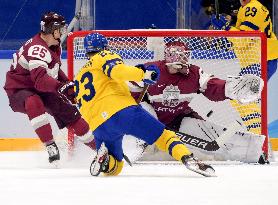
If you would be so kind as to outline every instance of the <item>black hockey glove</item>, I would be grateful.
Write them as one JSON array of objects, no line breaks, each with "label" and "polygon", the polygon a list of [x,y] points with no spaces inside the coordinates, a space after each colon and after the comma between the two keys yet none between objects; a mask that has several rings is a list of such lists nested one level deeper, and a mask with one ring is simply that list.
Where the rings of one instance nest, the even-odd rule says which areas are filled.
[{"label": "black hockey glove", "polygon": [[144,72],[145,73],[143,81],[146,84],[151,85],[155,84],[158,80],[160,75],[160,69],[155,65],[150,65],[146,66],[142,64],[139,64],[134,67],[136,67],[142,69]]},{"label": "black hockey glove", "polygon": [[60,95],[64,100],[68,100],[69,101],[73,104],[76,104],[75,97],[74,86],[74,82],[70,81],[66,83],[65,83],[60,86],[59,86],[58,90],[57,90]]}]

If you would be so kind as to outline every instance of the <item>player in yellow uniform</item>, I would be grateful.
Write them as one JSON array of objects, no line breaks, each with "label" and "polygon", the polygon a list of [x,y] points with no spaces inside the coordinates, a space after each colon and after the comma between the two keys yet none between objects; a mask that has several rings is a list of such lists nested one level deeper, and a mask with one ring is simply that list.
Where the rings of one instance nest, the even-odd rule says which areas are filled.
[{"label": "player in yellow uniform", "polygon": [[175,159],[182,162],[189,169],[205,176],[214,176],[214,169],[210,166],[196,160],[188,149],[172,131],[166,130],[164,125],[154,118],[140,106],[139,106],[131,95],[127,86],[126,81],[142,81],[147,84],[155,84],[159,76],[159,69],[154,65],[150,65],[146,67],[144,65],[130,66],[124,64],[122,58],[116,53],[107,50],[108,40],[101,34],[97,33],[93,33],[86,36],[84,40],[84,46],[89,59],[87,63],[83,66],[75,78],[75,84],[76,98],[79,109],[84,118],[89,124],[95,138],[97,150],[97,155],[91,164],[90,171],[93,176],[97,176],[102,172],[106,175],[118,175],[121,171],[123,167],[123,158],[122,139],[125,134],[132,135],[143,140],[149,144],[155,143],[160,150],[167,151]]},{"label": "player in yellow uniform", "polygon": [[212,16],[211,21],[212,24],[215,29],[231,31],[261,31],[265,33],[267,37],[267,58],[268,62],[267,67],[268,75],[268,79],[270,79],[277,69],[278,49],[278,40],[273,32],[273,28],[270,14],[267,8],[260,3],[259,1],[255,0],[240,0],[241,6],[238,12],[237,21],[235,27],[230,26],[228,21],[225,17],[221,15],[218,17],[215,15]]}]

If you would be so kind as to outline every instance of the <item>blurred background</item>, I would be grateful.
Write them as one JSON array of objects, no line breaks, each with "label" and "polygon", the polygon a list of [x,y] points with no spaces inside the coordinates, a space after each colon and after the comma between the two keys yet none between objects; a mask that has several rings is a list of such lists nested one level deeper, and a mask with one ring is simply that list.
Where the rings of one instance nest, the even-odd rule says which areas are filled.
[{"label": "blurred background", "polygon": [[[0,0],[1,5],[0,10],[0,49],[18,49],[24,41],[32,37],[35,33],[39,31],[39,23],[41,14],[47,11],[55,11],[65,16],[68,23],[70,23],[76,13],[77,8],[81,8],[81,19],[79,25],[75,25],[75,30],[90,30],[95,29],[99,30],[120,29],[140,29],[149,28],[172,29],[178,28],[193,29],[208,29],[210,22],[210,15],[215,12],[215,0],[135,0],[131,1],[121,0],[114,1],[110,0],[103,1],[99,0],[61,0],[57,1],[49,0],[18,0],[14,1],[8,0]],[[219,4],[219,13],[223,13],[232,17],[232,23],[235,23],[237,10],[240,6],[239,0],[218,0]],[[277,7],[275,0],[259,0],[268,8],[272,15],[275,32],[277,30],[278,17],[275,11]]]}]

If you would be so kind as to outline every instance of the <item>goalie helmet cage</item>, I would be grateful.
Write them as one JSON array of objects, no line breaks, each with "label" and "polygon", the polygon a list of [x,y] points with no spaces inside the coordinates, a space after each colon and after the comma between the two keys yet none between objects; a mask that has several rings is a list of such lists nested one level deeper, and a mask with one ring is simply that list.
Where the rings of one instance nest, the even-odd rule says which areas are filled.
[{"label": "goalie helmet cage", "polygon": [[[67,38],[68,62],[68,75],[69,79],[73,79],[76,72],[84,65],[87,60],[83,44],[83,40],[86,35],[93,32],[99,32],[107,37],[109,49],[118,53],[127,65],[134,65],[142,63],[164,59],[164,49],[165,43],[172,41],[181,41],[185,43],[191,51],[189,62],[199,66],[206,72],[210,73],[217,77],[224,79],[229,75],[236,75],[253,74],[259,76],[267,83],[267,58],[266,38],[264,33],[254,31],[250,32],[235,31],[231,32],[224,31],[196,30],[96,30],[94,31],[80,31],[74,32]],[[260,100],[246,105],[242,105],[231,99],[227,108],[222,102],[212,103],[217,105],[217,109],[221,109],[224,113],[214,122],[220,124],[227,126],[238,118],[244,124],[247,131],[267,136],[263,148],[264,153],[268,156],[267,110],[267,84],[265,83]],[[73,132],[69,130],[69,148],[73,149]]]}]

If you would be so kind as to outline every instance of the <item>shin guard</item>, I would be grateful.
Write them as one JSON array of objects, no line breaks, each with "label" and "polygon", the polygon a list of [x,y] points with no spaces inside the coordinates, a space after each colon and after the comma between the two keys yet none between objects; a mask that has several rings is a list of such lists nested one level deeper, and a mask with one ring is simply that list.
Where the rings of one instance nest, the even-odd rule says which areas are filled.
[{"label": "shin guard", "polygon": [[180,141],[179,137],[177,137],[175,133],[171,131],[165,129],[162,134],[157,140],[155,143],[158,148],[159,149],[165,152],[168,150],[169,154],[175,159],[179,161],[181,161],[181,158],[186,155],[190,155],[191,153],[187,147]]}]

